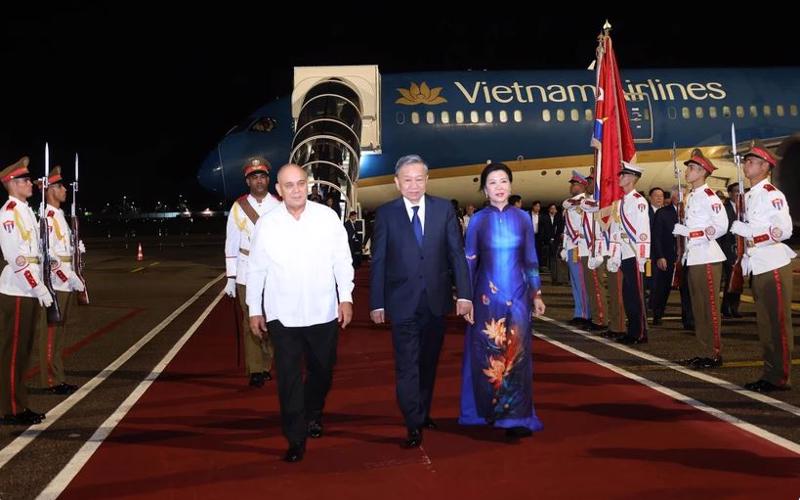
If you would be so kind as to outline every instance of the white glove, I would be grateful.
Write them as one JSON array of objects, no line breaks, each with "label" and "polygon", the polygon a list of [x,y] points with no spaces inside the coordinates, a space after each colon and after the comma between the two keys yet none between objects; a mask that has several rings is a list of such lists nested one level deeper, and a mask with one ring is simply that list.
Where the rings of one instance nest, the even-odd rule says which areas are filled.
[{"label": "white glove", "polygon": [[638,264],[638,270],[640,273],[644,273],[646,268],[646,259],[640,259],[642,260],[637,260]]},{"label": "white glove", "polygon": [[734,221],[731,227],[731,233],[747,238],[751,238],[753,234],[752,230],[748,224],[737,220],[738,221]]},{"label": "white glove", "polygon": [[559,255],[561,260],[565,262],[567,261],[567,252],[566,248],[562,248]]},{"label": "white glove", "polygon": [[751,272],[751,268],[749,260],[749,256],[747,253],[743,253],[741,263],[743,276],[748,276]]},{"label": "white glove", "polygon": [[587,265],[590,270],[594,270],[598,268],[603,262],[604,260],[602,256],[600,255],[596,255],[598,256],[590,256],[588,259]]},{"label": "white glove", "polygon": [[83,292],[85,289],[85,284],[75,273],[71,273],[69,277],[69,285],[72,290],[78,292]]},{"label": "white glove", "polygon": [[595,201],[591,201],[587,198],[583,198],[581,202],[580,206],[585,212],[590,213],[594,213],[598,212],[600,208],[599,203]]},{"label": "white glove", "polygon": [[672,234],[678,236],[688,236],[690,232],[688,227],[682,224],[676,223],[673,230]]},{"label": "white glove", "polygon": [[86,249],[84,244],[82,240],[79,240],[78,245],[78,249],[81,254],[82,254],[86,253]]},{"label": "white glove", "polygon": [[36,285],[33,290],[41,306],[46,308],[51,306],[53,302],[53,299],[48,289],[41,283]]},{"label": "white glove", "polygon": [[608,272],[615,273],[619,271],[620,263],[618,260],[612,259],[610,257],[606,263],[606,267]]},{"label": "white glove", "polygon": [[236,279],[234,278],[228,278],[227,281],[225,288],[225,294],[231,298],[235,298],[236,296]]}]

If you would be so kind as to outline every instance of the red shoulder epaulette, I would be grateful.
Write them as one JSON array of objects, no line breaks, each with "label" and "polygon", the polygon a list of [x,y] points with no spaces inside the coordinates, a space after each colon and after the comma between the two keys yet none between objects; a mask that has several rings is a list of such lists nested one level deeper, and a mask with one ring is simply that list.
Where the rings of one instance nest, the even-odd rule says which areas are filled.
[{"label": "red shoulder epaulette", "polygon": [[237,201],[246,199],[248,195],[246,194],[244,195],[243,195],[238,198],[237,197]]},{"label": "red shoulder epaulette", "polygon": [[14,201],[10,201],[7,206],[6,209],[8,210],[12,210],[15,208],[16,204],[16,202]]},{"label": "red shoulder epaulette", "polygon": [[637,192],[636,192],[634,193],[634,197],[639,198],[643,197]]},{"label": "red shoulder epaulette", "polygon": [[707,188],[703,191],[709,196],[713,196],[715,195],[714,191],[709,188]]},{"label": "red shoulder epaulette", "polygon": [[47,217],[52,217],[54,216],[54,212],[53,210],[49,210],[47,214]]},{"label": "red shoulder epaulette", "polygon": [[764,189],[767,191],[776,191],[777,189],[772,185],[768,183],[767,182],[764,186]]}]

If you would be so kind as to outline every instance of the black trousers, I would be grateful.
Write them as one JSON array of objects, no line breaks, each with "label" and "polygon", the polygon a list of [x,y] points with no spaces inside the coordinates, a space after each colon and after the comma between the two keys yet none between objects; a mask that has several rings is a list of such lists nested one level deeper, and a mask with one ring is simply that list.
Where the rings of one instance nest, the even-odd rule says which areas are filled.
[{"label": "black trousers", "polygon": [[[305,327],[285,327],[277,320],[268,322],[267,327],[275,348],[275,365],[277,369],[280,407],[283,432],[290,444],[305,442],[307,431],[307,420],[321,418],[321,416],[327,394],[331,386],[333,369],[336,361],[336,349],[339,330],[337,320]],[[305,356],[306,378],[303,382],[302,365]]]},{"label": "black trousers", "polygon": [[674,269],[674,263],[668,263],[667,268],[664,272],[654,265],[653,268],[655,270],[654,277],[654,285],[651,294],[651,300],[654,319],[660,319],[663,317],[666,305],[671,291]]},{"label": "black trousers", "polygon": [[647,338],[646,321],[644,301],[643,278],[638,268],[637,259],[633,257],[621,261],[621,270],[623,274],[623,299],[626,316],[628,320],[627,331],[627,336],[638,339]]},{"label": "black trousers", "polygon": [[392,336],[395,360],[396,378],[396,396],[407,428],[412,429],[420,428],[430,413],[439,356],[443,342],[445,322],[443,317],[434,315],[428,306],[427,295],[423,292],[413,318],[393,320],[392,327]]},{"label": "black trousers", "polygon": [[681,313],[682,323],[685,329],[694,330],[694,316],[692,306],[691,296],[688,284],[688,266],[682,266],[683,274],[680,288],[681,308]]},{"label": "black trousers", "polygon": [[738,312],[741,294],[727,292],[731,277],[733,268],[735,261],[727,260],[723,262],[723,271],[722,286],[724,294],[723,296],[722,309],[723,314],[739,313]]}]

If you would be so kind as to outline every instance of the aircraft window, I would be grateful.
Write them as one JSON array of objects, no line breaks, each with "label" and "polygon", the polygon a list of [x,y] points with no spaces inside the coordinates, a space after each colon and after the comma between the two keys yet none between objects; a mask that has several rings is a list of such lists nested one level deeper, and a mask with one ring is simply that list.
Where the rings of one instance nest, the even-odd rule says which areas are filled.
[{"label": "aircraft window", "polygon": [[503,110],[499,112],[499,119],[501,123],[506,123],[508,120],[508,115],[507,111]]},{"label": "aircraft window", "polygon": [[405,122],[405,114],[402,112],[397,112],[396,115],[396,123],[399,125],[403,125]]},{"label": "aircraft window", "polygon": [[736,106],[736,116],[739,118],[744,118],[744,114],[745,115],[743,106]]},{"label": "aircraft window", "polygon": [[523,114],[522,116],[522,111],[518,110],[515,110],[513,114],[513,118],[515,122],[519,123],[522,122]]},{"label": "aircraft window", "polygon": [[546,170],[542,170],[541,173],[542,176],[544,176],[548,173],[547,172]]},{"label": "aircraft window", "polygon": [[272,131],[277,124],[276,120],[268,117],[261,117],[251,124],[250,131],[259,132],[264,132],[264,133]]},{"label": "aircraft window", "polygon": [[546,109],[542,111],[542,120],[545,122],[550,122],[552,118],[551,119],[551,114],[549,110]]},{"label": "aircraft window", "polygon": [[487,123],[492,123],[494,120],[492,111],[486,111],[484,114],[484,118]]},{"label": "aircraft window", "polygon": [[764,105],[763,108],[763,116],[766,117],[770,117],[772,113],[771,112],[771,107],[768,105]]},{"label": "aircraft window", "polygon": [[572,109],[570,112],[570,117],[573,122],[576,122],[580,120],[579,111],[576,109]]},{"label": "aircraft window", "polygon": [[461,111],[457,111],[456,114],[456,122],[460,124],[464,123],[464,113]]},{"label": "aircraft window", "polygon": [[684,107],[681,108],[682,119],[690,119],[691,117],[691,113],[689,108],[684,106]]},{"label": "aircraft window", "polygon": [[796,105],[790,105],[790,115],[793,116],[797,116],[798,114],[798,106]]},{"label": "aircraft window", "polygon": [[560,109],[558,109],[556,113],[556,118],[558,122],[563,122],[565,119],[565,114],[564,110]]},{"label": "aircraft window", "polygon": [[776,108],[776,112],[779,117],[783,117],[785,114],[785,110],[783,105],[777,105]]},{"label": "aircraft window", "polygon": [[435,122],[435,116],[434,112],[430,111],[429,110],[426,114],[426,122],[429,124],[434,124]]},{"label": "aircraft window", "polygon": [[758,111],[757,106],[753,105],[752,104],[749,108],[750,116],[756,118],[754,117],[758,117]]},{"label": "aircraft window", "polygon": [[556,170],[555,173],[556,176],[561,175],[561,170]]},{"label": "aircraft window", "polygon": [[471,111],[470,114],[470,122],[473,123],[478,123],[479,121],[479,115],[477,111]]},{"label": "aircraft window", "polygon": [[668,109],[668,118],[671,120],[675,120],[677,117],[677,111],[675,107],[671,107],[671,105]]},{"label": "aircraft window", "polygon": [[695,114],[696,118],[700,119],[704,118],[704,110],[701,106],[697,106],[695,110]]},{"label": "aircraft window", "polygon": [[450,123],[450,119],[449,112],[447,111],[442,111],[441,114],[441,122],[444,124],[448,124]]},{"label": "aircraft window", "polygon": [[714,106],[710,106],[709,109],[709,113],[708,113],[710,118],[716,118],[718,117],[717,112],[717,108]]},{"label": "aircraft window", "polygon": [[419,124],[420,122],[420,117],[418,112],[412,112],[411,115],[411,122],[415,125]]},{"label": "aircraft window", "polygon": [[724,119],[725,118],[729,118],[732,116],[731,109],[729,106],[723,106],[722,111]]},{"label": "aircraft window", "polygon": [[593,110],[589,109],[586,109],[584,112],[584,119],[587,121],[592,121],[593,119]]}]

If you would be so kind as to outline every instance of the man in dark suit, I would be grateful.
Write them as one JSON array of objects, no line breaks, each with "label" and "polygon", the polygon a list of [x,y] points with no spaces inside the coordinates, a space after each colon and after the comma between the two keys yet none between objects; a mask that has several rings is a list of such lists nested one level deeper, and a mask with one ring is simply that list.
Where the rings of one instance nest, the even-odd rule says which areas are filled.
[{"label": "man in dark suit", "polygon": [[728,219],[728,231],[721,237],[716,240],[726,256],[726,261],[723,262],[723,274],[722,285],[724,293],[722,305],[721,309],[723,317],[730,318],[728,317],[740,318],[741,314],[739,313],[740,293],[730,293],[727,291],[731,276],[737,257],[737,243],[736,236],[729,231],[734,221],[738,220],[735,203],[736,196],[739,194],[739,183],[733,183],[727,187],[728,197],[723,203]]},{"label": "man in dark suit", "polygon": [[461,233],[456,214],[448,200],[425,195],[429,168],[418,155],[410,155],[398,159],[395,171],[395,183],[402,196],[379,207],[377,211],[371,249],[372,254],[370,296],[371,319],[379,325],[389,317],[392,321],[392,336],[395,361],[397,398],[407,429],[406,449],[421,446],[423,427],[436,428],[430,413],[437,364],[444,336],[444,317],[452,308],[452,281],[456,284],[457,313],[472,323],[472,293]]},{"label": "man in dark suit", "polygon": [[651,258],[654,263],[654,283],[652,299],[653,317],[653,325],[660,325],[671,289],[676,258],[675,237],[672,233],[674,227],[678,220],[677,206],[678,202],[678,196],[677,189],[673,189],[669,199],[670,203],[657,210],[653,218]]},{"label": "man in dark suit", "polygon": [[348,218],[344,221],[344,226],[347,232],[349,245],[354,269],[358,269],[360,267],[362,255],[362,239],[357,227],[356,228],[357,216],[357,212],[351,211]]},{"label": "man in dark suit", "polygon": [[543,252],[547,257],[546,261],[551,274],[551,279],[553,284],[557,284],[562,283],[562,277],[563,273],[559,265],[559,252],[562,240],[564,229],[564,221],[555,204],[550,204],[547,209],[547,213],[539,219],[539,234],[542,240]]}]

